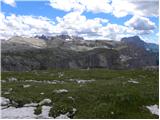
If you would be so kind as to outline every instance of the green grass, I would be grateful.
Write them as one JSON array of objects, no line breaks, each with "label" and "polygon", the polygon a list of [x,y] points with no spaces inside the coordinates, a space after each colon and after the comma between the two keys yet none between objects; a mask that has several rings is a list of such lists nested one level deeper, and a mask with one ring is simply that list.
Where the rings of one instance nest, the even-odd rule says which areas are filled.
[{"label": "green grass", "polygon": [[34,110],[34,114],[37,115],[41,114],[42,112],[42,106],[36,106],[38,107]]},{"label": "green grass", "polygon": [[[158,118],[158,116],[151,114],[148,109],[146,109],[145,105],[153,105],[159,103],[159,95],[158,91],[159,85],[158,71],[133,70],[117,70],[95,69],[88,70],[68,69],[58,69],[54,70],[41,71],[23,72],[2,72],[1,77],[3,81],[11,77],[17,78],[19,82],[10,82],[2,83],[2,96],[13,100],[18,103],[22,106],[27,103],[34,102],[39,102],[46,98],[50,98],[52,101],[52,108],[50,111],[50,115],[54,117],[58,116],[60,114],[68,112],[72,112],[72,108],[76,108],[77,110],[75,114],[70,118],[98,118],[115,118],[119,119],[124,118],[132,119],[137,118]],[[34,83],[27,83],[23,80],[61,80],[65,82],[62,84],[56,83],[58,84]],[[67,81],[72,78],[73,79],[80,79],[89,80],[94,79],[94,82],[82,84],[78,84],[75,82]],[[53,91],[59,89],[67,89],[69,93],[54,93]],[[128,80],[133,79],[139,82],[138,84],[130,83],[129,84]],[[31,86],[27,88],[23,88],[23,84],[30,84]],[[4,92],[9,90],[10,88],[14,89],[8,94],[4,94]],[[39,114],[41,108],[37,108],[37,114]],[[65,76],[59,77],[60,72]],[[73,99],[67,98],[71,96],[73,97]],[[45,95],[41,95],[42,91]]]}]

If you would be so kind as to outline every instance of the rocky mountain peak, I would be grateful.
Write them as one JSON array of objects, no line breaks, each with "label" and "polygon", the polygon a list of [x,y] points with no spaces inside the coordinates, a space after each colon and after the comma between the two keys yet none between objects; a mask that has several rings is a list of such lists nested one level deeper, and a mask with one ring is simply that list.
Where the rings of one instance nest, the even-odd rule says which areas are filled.
[{"label": "rocky mountain peak", "polygon": [[121,39],[122,42],[126,42],[127,43],[132,42],[136,43],[136,42],[140,43],[139,42],[143,43],[142,42],[144,43],[144,41],[139,38],[141,37],[137,36],[134,36],[130,37],[125,37]]},{"label": "rocky mountain peak", "polygon": [[131,37],[125,37],[121,39],[121,42],[128,44],[135,45],[139,47],[143,47],[141,48],[145,47],[145,43],[146,44],[139,36],[133,36]]},{"label": "rocky mountain peak", "polygon": [[54,40],[59,39],[57,40],[62,40],[65,41],[63,40],[69,41],[74,40],[75,41],[80,40],[84,40],[84,38],[83,37],[75,36],[70,36],[66,34],[64,34],[60,35],[53,36],[39,35],[41,36],[37,35],[34,37],[37,38],[45,40]]}]

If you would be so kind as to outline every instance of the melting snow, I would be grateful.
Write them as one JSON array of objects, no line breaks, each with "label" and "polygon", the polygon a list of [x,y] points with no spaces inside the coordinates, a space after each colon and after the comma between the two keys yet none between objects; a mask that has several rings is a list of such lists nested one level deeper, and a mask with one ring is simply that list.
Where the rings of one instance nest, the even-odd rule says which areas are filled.
[{"label": "melting snow", "polygon": [[158,105],[149,105],[151,106],[146,106],[146,108],[148,108],[151,113],[157,115],[159,115],[159,112]]},{"label": "melting snow", "polygon": [[17,81],[17,78],[12,77],[8,78],[9,83],[10,82],[14,82]]},{"label": "melting snow", "polygon": [[7,81],[5,80],[1,80],[2,83],[5,83]]},{"label": "melting snow", "polygon": [[60,78],[64,76],[64,73],[59,72],[58,75],[59,79]]},{"label": "melting snow", "polygon": [[[49,117],[49,112],[51,108],[50,106],[42,106],[42,113],[39,115],[35,115],[34,113],[34,109],[35,111],[37,104],[38,106],[38,103],[35,103],[25,104],[24,107],[18,108],[13,107],[9,107],[7,108],[3,106],[9,106],[8,105],[10,104],[10,100],[6,98],[2,97],[1,98],[1,106],[2,106],[4,107],[1,110],[1,114],[2,112],[1,117],[4,119],[21,119],[38,118],[45,119],[43,118],[47,119],[52,117]],[[40,104],[42,105],[43,104],[49,103],[52,101],[48,99],[44,99]]]},{"label": "melting snow", "polygon": [[72,100],[76,100],[71,96],[67,97]]},{"label": "melting snow", "polygon": [[40,80],[42,81],[38,80],[25,80],[25,82],[29,82],[42,83],[53,84],[62,83],[60,84],[64,83],[64,81],[52,80],[53,81],[49,80]]},{"label": "melting snow", "polygon": [[14,89],[10,88],[9,89],[8,91],[12,91]]},{"label": "melting snow", "polygon": [[[5,95],[10,94],[10,92],[14,89],[10,88],[6,91],[3,91],[3,94],[7,94]],[[1,90],[1,92],[2,92],[2,91]]]},{"label": "melting snow", "polygon": [[67,114],[62,115],[64,114],[60,114],[59,116],[54,119],[70,119],[67,115]]},{"label": "melting snow", "polygon": [[67,93],[69,91],[65,89],[60,89],[58,90],[54,90],[55,93]]},{"label": "melting snow", "polygon": [[[53,117],[49,117],[49,112],[51,108],[50,106],[42,106],[42,113],[39,115],[35,115],[34,113],[34,109],[35,111],[37,104],[38,106],[38,103],[31,103],[29,104],[25,104],[24,107],[19,108],[11,107],[5,108],[1,110],[1,118],[4,119],[53,119]],[[68,112],[65,114],[61,114],[57,117],[54,119],[71,119],[68,117],[70,113]],[[10,100],[6,98],[2,97],[1,98],[1,105],[8,105],[10,104]],[[43,105],[41,104],[51,103],[51,100],[49,99],[46,99],[42,100],[39,104],[40,106],[40,104]],[[77,109],[73,108],[73,113],[71,114],[75,114],[76,110]]]},{"label": "melting snow", "polygon": [[39,116],[38,114],[38,118],[44,119],[48,119],[53,117],[49,117],[49,112],[51,108],[50,106],[42,106],[42,112]]},{"label": "melting snow", "polygon": [[34,113],[34,111],[35,107],[24,107],[20,108],[11,107],[1,110],[2,114],[2,118],[5,119],[5,118],[10,119],[24,119],[35,118],[36,116]]},{"label": "melting snow", "polygon": [[[53,117],[49,117],[49,112],[51,108],[50,106],[42,106],[42,113],[39,115],[35,115],[34,113],[34,109],[35,111],[36,107],[22,107],[20,108],[10,107],[2,110],[2,118],[5,119],[5,118],[10,119],[29,119],[33,118],[31,119],[35,118],[46,119],[52,118]],[[25,106],[27,106],[26,104]]]},{"label": "melting snow", "polygon": [[[41,83],[53,84],[57,84],[58,83],[63,84],[64,82],[65,81],[53,80],[26,80],[22,81],[17,81],[20,82],[28,82]],[[1,82],[15,82],[18,80],[16,78],[10,77],[12,78],[8,78],[8,80],[1,80]],[[64,75],[59,75],[62,76]]]},{"label": "melting snow", "polygon": [[27,88],[31,86],[32,85],[23,85],[23,88]]},{"label": "melting snow", "polygon": [[96,81],[92,79],[93,80],[82,80],[74,79],[70,79],[70,81],[74,81],[78,83],[79,84],[80,84],[83,83],[81,84],[88,83]]},{"label": "melting snow", "polygon": [[1,99],[0,103],[1,101],[1,106],[5,106],[9,104],[10,102],[10,100],[6,98],[2,97],[0,97],[1,98],[0,101]]},{"label": "melting snow", "polygon": [[111,114],[113,115],[114,113],[112,110]]},{"label": "melting snow", "polygon": [[40,102],[39,101],[39,105],[50,104],[52,101],[49,99],[45,99]]},{"label": "melting snow", "polygon": [[140,83],[139,82],[134,80],[129,80],[128,82],[136,84]]},{"label": "melting snow", "polygon": [[36,103],[28,103],[30,104],[25,104],[24,107],[35,107],[39,105]]},{"label": "melting snow", "polygon": [[9,92],[4,92],[3,94],[7,95],[11,93]]}]

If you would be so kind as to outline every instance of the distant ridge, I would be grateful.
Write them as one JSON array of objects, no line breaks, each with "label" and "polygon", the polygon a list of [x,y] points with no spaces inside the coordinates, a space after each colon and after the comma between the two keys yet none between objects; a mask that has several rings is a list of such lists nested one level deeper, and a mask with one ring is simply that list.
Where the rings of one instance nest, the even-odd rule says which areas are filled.
[{"label": "distant ridge", "polygon": [[149,66],[157,66],[159,59],[159,49],[158,51],[159,46],[155,44],[151,43],[147,43],[142,40],[137,36],[128,37],[126,38],[122,38],[121,41],[95,40],[84,40],[82,37],[64,35],[54,36],[47,36],[41,35],[43,36],[36,36],[31,38],[23,37],[19,37],[17,36],[10,39],[2,42],[2,71],[21,71],[40,70],[44,70],[52,68],[96,68],[119,69],[132,69],[141,68]]}]

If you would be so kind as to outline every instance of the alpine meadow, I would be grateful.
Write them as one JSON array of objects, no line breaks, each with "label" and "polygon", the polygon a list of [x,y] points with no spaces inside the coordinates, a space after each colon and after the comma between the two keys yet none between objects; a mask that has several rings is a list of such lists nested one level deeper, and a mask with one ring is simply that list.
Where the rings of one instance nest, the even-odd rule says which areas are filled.
[{"label": "alpine meadow", "polygon": [[0,23],[1,59],[1,95],[0,99],[1,103],[1,119],[158,119],[159,117],[159,26],[159,0],[27,0],[1,0]]}]

